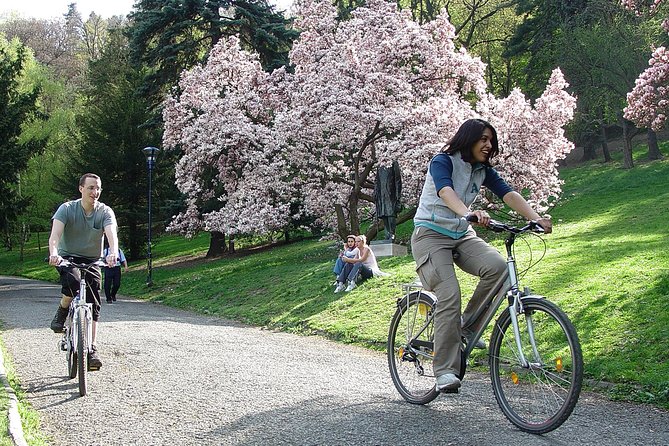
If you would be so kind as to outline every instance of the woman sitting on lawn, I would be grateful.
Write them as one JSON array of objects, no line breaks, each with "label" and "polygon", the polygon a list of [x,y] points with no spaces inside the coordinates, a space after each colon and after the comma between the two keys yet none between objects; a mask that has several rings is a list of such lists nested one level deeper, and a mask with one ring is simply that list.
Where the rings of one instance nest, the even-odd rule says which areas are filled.
[{"label": "woman sitting on lawn", "polygon": [[345,263],[344,268],[339,276],[337,289],[335,291],[336,293],[342,291],[347,280],[348,280],[348,285],[344,291],[352,291],[356,286],[356,280],[359,273],[363,280],[376,276],[388,276],[389,274],[380,270],[374,254],[372,250],[366,243],[366,235],[360,235],[355,237],[356,246],[360,253],[358,257],[354,258],[341,258]]}]

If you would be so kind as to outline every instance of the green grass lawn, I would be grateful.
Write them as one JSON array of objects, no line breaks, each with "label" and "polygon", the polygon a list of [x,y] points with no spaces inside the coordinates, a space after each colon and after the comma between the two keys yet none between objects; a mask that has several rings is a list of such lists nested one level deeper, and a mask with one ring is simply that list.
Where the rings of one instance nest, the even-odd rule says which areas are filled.
[{"label": "green grass lawn", "polygon": [[[547,248],[545,258],[525,274],[521,282],[558,303],[569,315],[577,328],[583,348],[586,374],[590,382],[604,381],[616,384],[610,396],[669,407],[669,244],[667,240],[667,223],[669,216],[669,160],[649,163],[637,159],[637,167],[623,171],[616,162],[606,165],[596,162],[561,170],[565,181],[563,198],[553,211],[554,233],[544,238]],[[212,260],[204,258],[209,238],[204,234],[190,240],[175,236],[163,236],[154,245],[153,288],[146,289],[146,261],[135,262],[124,276],[121,293],[270,328],[306,334],[319,334],[338,341],[357,344],[380,350],[384,349],[388,327],[402,283],[413,281],[415,264],[411,256],[380,259],[380,268],[391,273],[391,277],[369,280],[350,293],[334,294],[332,267],[338,248],[330,241],[305,240],[268,249],[245,250],[235,255]],[[17,252],[0,252],[0,273],[56,281],[56,272],[41,261],[46,251],[39,251],[33,240],[23,262],[19,261]],[[543,243],[530,236],[526,243],[519,242],[516,249],[521,272],[528,265],[530,248],[535,261],[543,252]],[[474,281],[461,273],[463,295],[472,292]],[[399,228],[400,239],[407,239],[413,227],[409,221]],[[484,229],[479,234],[489,237]]]}]

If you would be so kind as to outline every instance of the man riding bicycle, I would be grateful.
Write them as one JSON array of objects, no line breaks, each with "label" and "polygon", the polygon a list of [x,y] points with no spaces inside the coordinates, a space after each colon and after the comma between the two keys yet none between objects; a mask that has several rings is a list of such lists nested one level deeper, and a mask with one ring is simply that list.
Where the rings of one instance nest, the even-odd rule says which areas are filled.
[{"label": "man riding bicycle", "polygon": [[[110,207],[98,201],[102,190],[100,177],[89,172],[80,178],[79,189],[82,198],[62,203],[52,218],[52,228],[49,240],[49,264],[56,266],[60,276],[62,297],[55,316],[51,324],[51,330],[62,334],[70,303],[79,290],[80,272],[78,268],[58,266],[64,257],[72,257],[76,263],[89,263],[101,258],[103,250],[103,234],[107,236],[110,247],[109,254],[105,259],[110,268],[116,265],[118,251],[117,224],[114,212]],[[91,370],[98,370],[102,364],[97,352],[96,339],[97,322],[100,314],[100,295],[101,273],[99,267],[91,267],[85,274],[85,280],[90,292],[86,293],[86,301],[92,304],[92,350],[89,354],[88,363]]]}]

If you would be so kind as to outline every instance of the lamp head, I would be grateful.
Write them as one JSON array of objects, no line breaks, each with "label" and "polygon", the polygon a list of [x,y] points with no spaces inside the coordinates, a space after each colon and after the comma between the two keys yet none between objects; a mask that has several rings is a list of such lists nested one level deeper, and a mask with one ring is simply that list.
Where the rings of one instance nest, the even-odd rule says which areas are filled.
[{"label": "lamp head", "polygon": [[147,164],[149,168],[152,168],[155,163],[155,161],[157,154],[157,153],[161,150],[155,147],[146,147],[142,150],[145,155],[147,160]]}]

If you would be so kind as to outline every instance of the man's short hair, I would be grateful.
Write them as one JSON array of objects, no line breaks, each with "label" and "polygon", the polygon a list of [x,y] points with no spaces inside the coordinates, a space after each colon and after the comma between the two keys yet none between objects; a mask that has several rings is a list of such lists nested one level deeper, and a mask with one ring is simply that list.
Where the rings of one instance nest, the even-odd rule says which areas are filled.
[{"label": "man's short hair", "polygon": [[96,180],[100,180],[101,181],[100,177],[98,175],[91,173],[87,173],[83,175],[82,175],[79,181],[79,186],[84,186],[85,182],[87,178],[92,178]]}]

